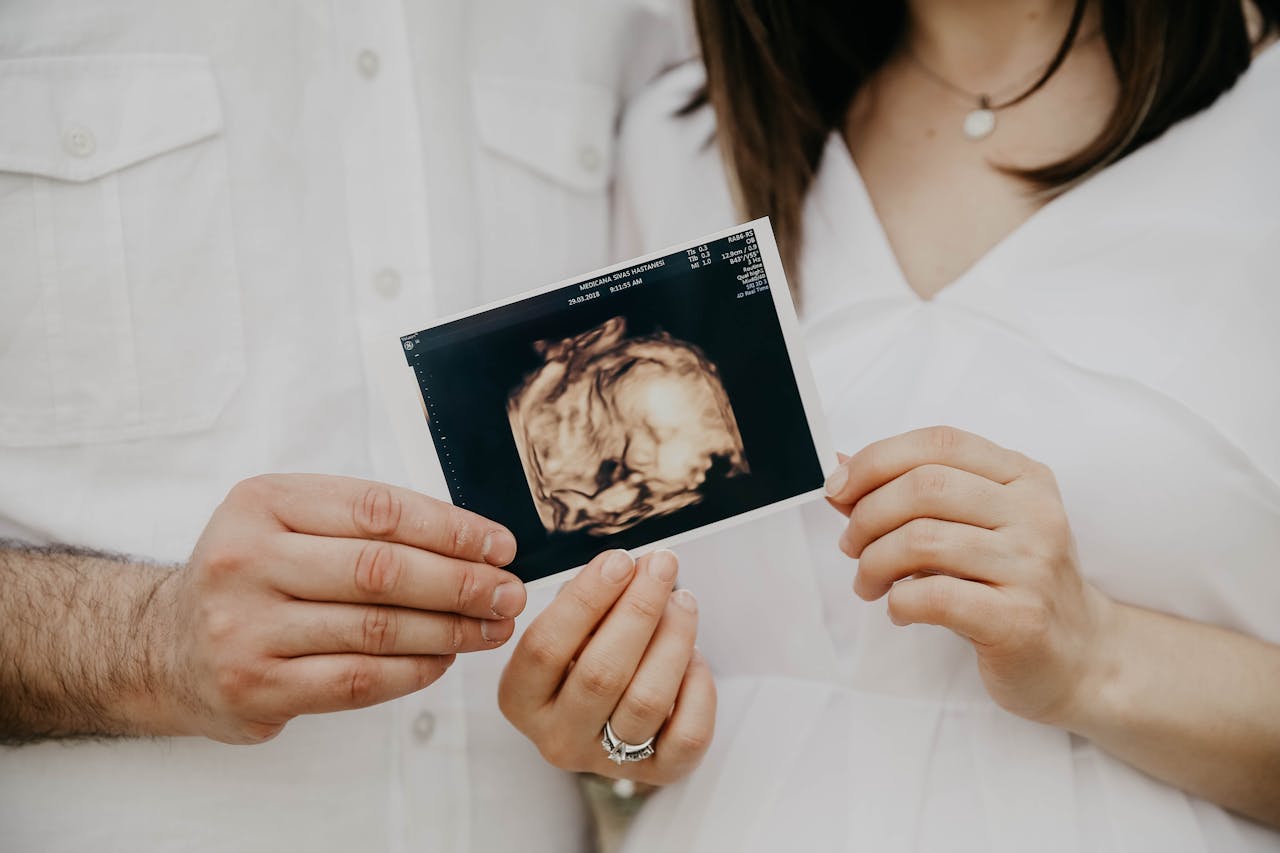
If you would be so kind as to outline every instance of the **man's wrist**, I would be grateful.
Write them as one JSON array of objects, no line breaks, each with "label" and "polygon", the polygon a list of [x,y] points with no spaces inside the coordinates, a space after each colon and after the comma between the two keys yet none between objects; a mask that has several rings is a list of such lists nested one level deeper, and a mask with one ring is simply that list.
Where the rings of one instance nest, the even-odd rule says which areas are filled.
[{"label": "man's wrist", "polygon": [[125,651],[135,663],[133,668],[136,676],[129,688],[121,692],[114,715],[130,729],[128,733],[146,736],[177,736],[199,734],[191,723],[193,702],[188,698],[182,675],[183,669],[178,662],[178,627],[175,620],[177,589],[181,569],[156,569],[156,575],[140,587],[134,607],[138,628],[131,636],[131,648]]}]

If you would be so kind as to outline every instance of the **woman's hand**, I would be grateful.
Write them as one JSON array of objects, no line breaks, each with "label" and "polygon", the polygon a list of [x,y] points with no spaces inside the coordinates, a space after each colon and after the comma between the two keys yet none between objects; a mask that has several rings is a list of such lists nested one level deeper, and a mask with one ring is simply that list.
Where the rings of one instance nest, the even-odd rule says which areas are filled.
[{"label": "woman's hand", "polygon": [[1065,510],[1052,472],[1044,465],[971,434],[944,426],[911,432],[872,444],[845,461],[828,477],[828,497],[849,519],[839,548],[860,562],[853,590],[866,601],[888,595],[889,614],[895,624],[927,623],[946,627],[972,641],[988,693],[1005,709],[1032,720],[1069,726],[1076,709],[1097,691],[1108,667],[1105,636],[1112,619],[1113,602],[1082,579]]},{"label": "woman's hand", "polygon": [[[569,771],[586,772],[658,785],[674,782],[695,768],[709,745],[714,727],[716,692],[710,670],[694,648],[698,605],[688,590],[673,591],[678,569],[676,555],[663,550],[634,562],[625,551],[609,551],[595,558],[528,627],[506,668],[499,687],[499,706],[510,721],[531,740],[550,763]],[[605,722],[609,720],[618,739],[637,745],[657,734],[655,755],[647,759],[618,765],[611,762],[601,742]]]}]

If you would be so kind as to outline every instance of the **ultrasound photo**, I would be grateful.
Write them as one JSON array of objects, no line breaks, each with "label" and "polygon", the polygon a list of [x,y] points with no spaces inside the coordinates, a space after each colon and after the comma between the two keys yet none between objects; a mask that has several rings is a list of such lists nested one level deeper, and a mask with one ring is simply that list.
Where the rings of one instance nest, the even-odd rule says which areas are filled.
[{"label": "ultrasound photo", "polygon": [[627,339],[625,317],[615,317],[575,337],[555,342],[539,341],[533,346],[546,361],[509,398],[508,409],[514,439],[541,522],[549,533],[582,531],[599,536],[618,533],[647,519],[674,512],[699,501],[709,473],[727,477],[749,472],[732,407],[713,364],[692,344],[676,340],[665,332]]},{"label": "ultrasound photo", "polygon": [[458,317],[400,338],[405,357],[416,378],[430,435],[453,502],[506,525],[516,535],[519,553],[511,569],[527,582],[576,569],[607,548],[647,550],[731,525],[820,493],[828,454],[813,385],[795,334],[795,318],[767,221],[759,221],[689,245]]}]

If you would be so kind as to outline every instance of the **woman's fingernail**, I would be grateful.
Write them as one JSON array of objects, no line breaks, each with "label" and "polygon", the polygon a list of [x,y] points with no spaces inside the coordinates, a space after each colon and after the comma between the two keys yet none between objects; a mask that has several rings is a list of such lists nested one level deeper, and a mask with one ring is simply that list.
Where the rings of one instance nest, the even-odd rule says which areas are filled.
[{"label": "woman's fingernail", "polygon": [[687,589],[678,589],[672,595],[672,599],[676,605],[691,613],[696,613],[698,608],[697,601],[693,593]]},{"label": "woman's fingernail", "polygon": [[662,549],[653,553],[650,559],[648,568],[652,576],[661,581],[666,582],[674,581],[678,571],[678,560],[673,552],[667,549]]},{"label": "woman's fingernail", "polygon": [[516,552],[516,543],[513,536],[508,531],[495,531],[487,534],[483,539],[481,554],[482,559],[491,564],[499,567],[507,565],[514,559]]},{"label": "woman's fingernail", "polygon": [[522,595],[518,584],[514,582],[504,582],[495,588],[491,604],[491,609],[495,615],[505,618],[512,618],[518,615],[522,608]]},{"label": "woman's fingernail", "polygon": [[634,559],[624,550],[615,550],[607,559],[601,570],[601,574],[604,579],[612,583],[620,583],[630,575],[634,565]]},{"label": "woman's fingernail", "polygon": [[826,478],[825,487],[826,494],[830,497],[834,497],[838,495],[844,487],[848,481],[848,472],[846,466],[840,465]]},{"label": "woman's fingernail", "polygon": [[838,541],[838,549],[846,555],[856,559],[857,555],[852,552],[850,537],[847,528],[841,535]]}]

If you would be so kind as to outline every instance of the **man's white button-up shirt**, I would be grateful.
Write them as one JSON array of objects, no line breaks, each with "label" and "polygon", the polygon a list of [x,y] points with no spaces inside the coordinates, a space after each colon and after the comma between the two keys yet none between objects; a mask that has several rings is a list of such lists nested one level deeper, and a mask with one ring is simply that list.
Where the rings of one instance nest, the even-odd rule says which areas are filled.
[{"label": "man's white button-up shirt", "polygon": [[[261,472],[310,471],[407,482],[362,354],[364,332],[456,310],[609,263],[609,204],[616,118],[631,92],[690,51],[689,27],[677,0],[7,0],[0,7],[0,538],[75,544],[161,560],[182,561],[217,504],[236,481]],[[298,719],[268,745],[235,748],[195,739],[48,745],[0,751],[0,850],[572,850],[586,840],[582,810],[570,777],[551,770],[501,718],[492,692],[503,652],[472,656],[423,693],[367,711]]]}]

